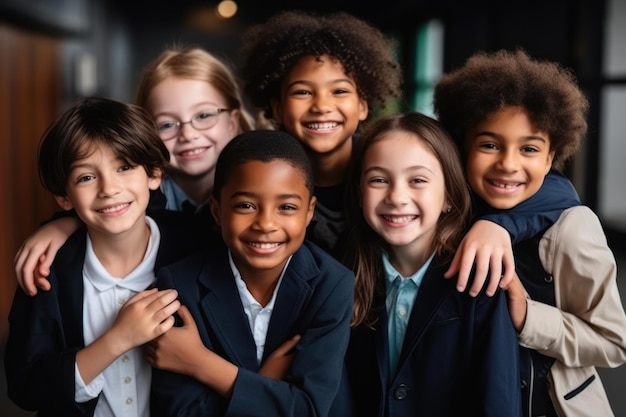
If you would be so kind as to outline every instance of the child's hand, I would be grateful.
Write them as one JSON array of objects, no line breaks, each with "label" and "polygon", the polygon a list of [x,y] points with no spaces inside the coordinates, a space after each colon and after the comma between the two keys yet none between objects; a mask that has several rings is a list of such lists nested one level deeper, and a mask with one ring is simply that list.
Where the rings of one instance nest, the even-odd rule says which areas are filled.
[{"label": "child's hand", "polygon": [[448,270],[443,277],[450,278],[458,272],[457,290],[461,292],[466,289],[472,266],[476,265],[474,280],[469,291],[470,296],[476,296],[482,288],[489,273],[489,282],[486,289],[486,295],[491,296],[495,293],[498,286],[502,288],[508,286],[513,278],[515,268],[510,235],[504,228],[490,221],[484,220],[479,220],[472,226],[463,239]]},{"label": "child's hand", "polygon": [[296,335],[286,341],[270,354],[262,365],[258,372],[261,375],[279,380],[283,380],[285,377],[293,359],[294,348],[301,339],[301,335]]},{"label": "child's hand", "polygon": [[37,287],[47,292],[50,288],[50,284],[47,278],[50,272],[50,267],[54,259],[55,255],[72,233],[78,229],[80,222],[77,218],[67,217],[69,218],[62,218],[52,221],[41,227],[22,244],[14,259],[14,266],[17,279],[20,286],[27,294],[32,296],[37,294]]},{"label": "child's hand", "polygon": [[120,351],[124,352],[130,349],[141,345],[163,334],[173,326],[175,321],[173,315],[180,306],[180,303],[177,299],[178,294],[176,290],[169,290],[159,291],[155,288],[138,293],[122,306],[110,331],[110,335],[117,341]]},{"label": "child's hand", "polygon": [[523,329],[527,313],[527,302],[526,291],[517,274],[515,274],[513,279],[507,288],[505,288],[507,295],[509,312],[515,329],[518,333]]},{"label": "child's hand", "polygon": [[191,314],[186,306],[182,306],[178,309],[178,313],[183,323],[182,327],[173,327],[164,334],[149,343],[146,347],[146,359],[151,366],[158,368],[193,376],[193,372],[198,367],[201,360],[199,355],[207,349],[204,345],[201,339],[195,322]]}]

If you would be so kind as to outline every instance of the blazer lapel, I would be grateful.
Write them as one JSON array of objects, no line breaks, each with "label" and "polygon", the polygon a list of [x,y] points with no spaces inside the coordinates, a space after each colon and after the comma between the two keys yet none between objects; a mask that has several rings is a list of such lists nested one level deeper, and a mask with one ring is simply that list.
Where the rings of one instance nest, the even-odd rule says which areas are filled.
[{"label": "blazer lapel", "polygon": [[83,327],[83,268],[86,246],[86,231],[84,229],[71,236],[61,252],[58,253],[56,258],[55,273],[57,277],[59,300],[59,306],[63,320],[66,342],[69,347],[84,346]]},{"label": "blazer lapel", "polygon": [[430,325],[440,306],[450,292],[452,280],[442,278],[447,264],[441,265],[438,256],[432,260],[431,266],[427,271],[423,279],[411,313],[406,332],[403,345],[398,364],[399,369],[412,352],[420,341],[423,335]]},{"label": "blazer lapel", "polygon": [[236,365],[241,366],[247,369],[256,370],[258,366],[254,339],[251,332],[249,323],[244,311],[226,253],[220,253],[208,260],[198,280],[208,289],[207,293],[200,301],[200,308],[207,321],[209,328],[213,330],[218,344],[222,346],[228,359]]},{"label": "blazer lapel", "polygon": [[297,334],[302,334],[309,325],[312,318],[302,314],[310,298],[313,291],[309,281],[312,277],[319,275],[319,269],[308,249],[303,245],[293,256],[284,274],[277,296],[269,325],[264,352],[264,358],[289,338]]}]

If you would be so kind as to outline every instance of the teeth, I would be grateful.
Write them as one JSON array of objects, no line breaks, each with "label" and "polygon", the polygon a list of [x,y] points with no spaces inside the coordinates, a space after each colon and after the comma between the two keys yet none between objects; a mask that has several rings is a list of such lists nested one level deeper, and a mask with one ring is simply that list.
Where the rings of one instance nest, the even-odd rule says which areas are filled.
[{"label": "teeth", "polygon": [[129,203],[124,203],[112,207],[108,207],[108,208],[98,210],[98,212],[106,214],[108,213],[112,213],[121,210],[129,205]]},{"label": "teeth", "polygon": [[493,185],[501,188],[510,189],[517,187],[519,184],[520,183],[511,184],[505,183],[501,183],[496,181],[492,181],[492,183]]},{"label": "teeth", "polygon": [[197,148],[195,149],[183,152],[180,153],[181,156],[190,156],[199,154],[205,151],[207,149],[205,148]]},{"label": "teeth", "polygon": [[307,128],[315,130],[327,130],[336,128],[339,124],[335,122],[326,122],[324,123],[313,123],[307,124]]},{"label": "teeth", "polygon": [[401,224],[410,222],[417,218],[418,217],[414,215],[406,216],[391,216],[383,215],[382,217],[387,221],[396,224]]},{"label": "teeth", "polygon": [[263,249],[271,249],[279,246],[281,244],[279,243],[267,243],[253,242],[249,242],[248,245],[249,245],[256,248]]}]

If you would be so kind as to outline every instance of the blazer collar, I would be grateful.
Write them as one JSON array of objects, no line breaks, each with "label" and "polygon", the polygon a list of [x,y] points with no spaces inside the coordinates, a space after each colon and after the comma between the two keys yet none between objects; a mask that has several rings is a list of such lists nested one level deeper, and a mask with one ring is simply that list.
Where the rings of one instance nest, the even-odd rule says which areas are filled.
[{"label": "blazer collar", "polygon": [[[199,277],[199,283],[206,288],[205,296],[200,300],[200,307],[219,344],[223,347],[228,358],[237,365],[253,370],[258,369],[255,344],[241,301],[228,260],[227,248],[222,249],[207,261]],[[265,345],[264,358],[290,337],[305,330],[306,326],[299,319],[313,292],[310,282],[311,278],[319,274],[319,270],[310,251],[304,245],[293,256],[285,272],[282,283],[279,289],[270,321]]]}]

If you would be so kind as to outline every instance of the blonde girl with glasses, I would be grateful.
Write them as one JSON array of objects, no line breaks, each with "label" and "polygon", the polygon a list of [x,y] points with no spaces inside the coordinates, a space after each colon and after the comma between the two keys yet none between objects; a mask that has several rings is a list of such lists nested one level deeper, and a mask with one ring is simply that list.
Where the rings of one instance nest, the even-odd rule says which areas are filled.
[{"label": "blonde girl with glasses", "polygon": [[[165,50],[153,61],[144,68],[137,92],[137,104],[146,109],[155,122],[161,139],[170,153],[170,161],[159,190],[151,195],[150,210],[161,209],[193,212],[200,227],[215,228],[209,212],[207,203],[213,188],[215,165],[219,154],[226,144],[236,135],[254,129],[254,120],[245,109],[242,94],[235,74],[226,63],[202,49],[194,47],[187,48],[175,46]],[[49,268],[57,251],[81,224],[76,217],[62,217],[43,226],[25,241],[15,257],[15,269],[19,284],[30,295],[37,294],[37,287],[46,290],[50,287],[47,279]]]},{"label": "blonde girl with glasses", "polygon": [[204,50],[197,48],[172,48],[165,51],[145,68],[138,87],[137,104],[147,109],[155,121],[161,138],[170,152],[168,175],[161,188],[166,199],[165,209],[180,211],[190,205],[199,210],[208,200],[213,188],[214,173],[217,157],[227,143],[238,134],[253,129],[253,120],[243,108],[243,100],[236,77],[226,64]]}]

